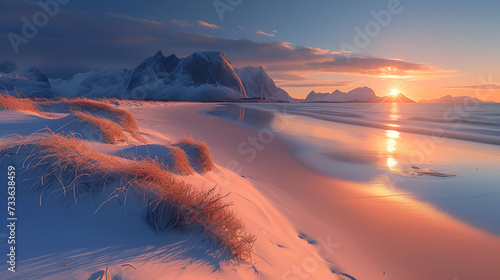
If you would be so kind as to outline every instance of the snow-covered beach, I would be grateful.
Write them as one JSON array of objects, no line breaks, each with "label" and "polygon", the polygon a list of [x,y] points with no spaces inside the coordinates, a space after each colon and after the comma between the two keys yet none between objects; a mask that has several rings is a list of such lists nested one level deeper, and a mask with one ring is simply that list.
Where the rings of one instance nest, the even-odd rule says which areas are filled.
[{"label": "snow-covered beach", "polygon": [[[128,147],[173,143],[187,136],[207,143],[216,166],[213,171],[177,177],[195,186],[208,188],[215,186],[224,194],[236,216],[242,219],[249,233],[257,236],[251,262],[240,264],[223,260],[200,233],[171,231],[158,234],[141,216],[141,201],[132,197],[125,205],[120,199],[108,199],[110,190],[80,197],[77,203],[70,203],[51,193],[33,193],[28,184],[19,187],[18,270],[15,276],[7,275],[7,279],[99,279],[105,275],[127,279],[371,279],[493,279],[498,276],[500,241],[493,212],[498,208],[497,192],[491,183],[498,174],[492,173],[499,159],[496,146],[449,139],[430,156],[433,163],[412,164],[403,162],[404,154],[412,150],[414,141],[426,139],[422,134],[388,132],[384,129],[329,122],[293,114],[293,108],[283,109],[287,104],[244,104],[118,101],[118,107],[129,110],[137,119],[138,131],[144,143],[134,141],[106,144],[88,134],[81,126],[62,123],[67,114],[57,106],[42,106],[49,115],[7,110],[0,111],[0,136],[5,142],[19,134],[26,136],[47,127],[56,132],[59,125],[69,133],[81,133],[87,144],[97,151],[113,155]],[[454,157],[449,157],[460,147],[467,147],[467,155],[481,170],[476,174]],[[485,179],[479,184],[482,190],[474,190],[468,185],[478,177]],[[153,158],[162,154],[152,148],[148,152]],[[474,194],[488,192],[488,196],[475,199]],[[360,140],[374,145],[361,147]],[[295,105],[297,110],[311,105]],[[394,164],[388,157],[400,160]],[[485,153],[490,155],[486,158],[478,156]],[[367,136],[375,140],[366,142]]]}]

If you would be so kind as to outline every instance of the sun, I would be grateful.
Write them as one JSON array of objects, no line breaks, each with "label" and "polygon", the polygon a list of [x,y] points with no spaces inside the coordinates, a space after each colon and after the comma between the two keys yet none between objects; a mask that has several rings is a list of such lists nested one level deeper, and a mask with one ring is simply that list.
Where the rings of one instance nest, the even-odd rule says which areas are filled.
[{"label": "sun", "polygon": [[390,90],[389,94],[392,96],[395,96],[399,94],[399,90],[397,89],[394,89]]}]

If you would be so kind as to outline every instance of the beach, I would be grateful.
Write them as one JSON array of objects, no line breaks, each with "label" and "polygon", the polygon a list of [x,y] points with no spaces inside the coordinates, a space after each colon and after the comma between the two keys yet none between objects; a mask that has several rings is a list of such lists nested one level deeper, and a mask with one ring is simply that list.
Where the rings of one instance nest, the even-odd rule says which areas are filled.
[{"label": "beach", "polygon": [[[163,279],[170,276],[179,279],[222,278],[231,279],[499,279],[500,241],[498,234],[498,194],[495,183],[499,155],[495,145],[452,139],[447,139],[426,157],[426,162],[405,162],[405,156],[429,135],[398,131],[396,119],[387,129],[318,119],[304,114],[309,104],[293,104],[291,109],[287,104],[200,103],[121,101],[119,107],[129,110],[136,118],[140,134],[151,156],[159,155],[152,147],[158,144],[175,142],[189,135],[195,142],[204,141],[209,148],[216,168],[208,173],[180,176],[184,182],[203,188],[214,186],[222,193],[229,194],[224,199],[232,204],[231,209],[245,224],[248,231],[257,237],[251,262],[243,264],[220,263],[213,254],[205,255],[202,251],[210,249],[200,235],[173,232],[157,234],[140,219],[140,200],[132,199],[125,206],[115,199],[108,200],[109,190],[92,197],[84,196],[77,204],[55,203],[57,195],[33,193],[26,187],[20,191],[19,215],[25,225],[19,229],[18,237],[25,245],[20,247],[19,275],[25,279],[93,279],[101,273],[143,279]],[[47,127],[56,131],[58,126],[70,131],[82,129],[65,122],[66,115],[56,106],[45,106],[50,116],[18,111],[1,111],[1,138],[8,142],[14,134],[29,135]],[[108,154],[144,145],[134,141],[110,145],[91,138],[84,141],[95,150]],[[44,236],[44,243],[38,242],[36,236]],[[80,131],[85,139],[88,132]],[[470,187],[471,180],[479,183]],[[33,225],[37,231],[28,230]]]},{"label": "beach", "polygon": [[[498,269],[500,244],[498,236],[470,225],[438,209],[430,203],[420,201],[396,185],[393,189],[387,187],[384,182],[365,184],[353,180],[339,179],[311,169],[296,161],[292,152],[292,144],[280,135],[274,135],[273,140],[249,162],[247,155],[238,154],[238,146],[250,137],[258,137],[258,130],[218,118],[199,113],[215,106],[206,104],[181,104],[175,105],[158,106],[146,110],[156,117],[149,123],[160,130],[164,129],[172,135],[190,134],[197,138],[204,139],[213,150],[214,156],[220,164],[236,165],[240,174],[248,178],[264,193],[271,198],[294,224],[297,230],[315,238],[331,236],[340,246],[329,257],[347,271],[361,279],[495,279],[498,275]],[[457,142],[449,140],[446,146],[466,145],[463,141]],[[363,176],[363,169],[349,171],[358,176]],[[487,151],[496,152],[495,146],[488,146]],[[136,108],[137,114],[146,109]],[[291,120],[287,127],[295,127]],[[218,107],[240,105],[214,105]],[[494,159],[498,163],[498,153]]]}]

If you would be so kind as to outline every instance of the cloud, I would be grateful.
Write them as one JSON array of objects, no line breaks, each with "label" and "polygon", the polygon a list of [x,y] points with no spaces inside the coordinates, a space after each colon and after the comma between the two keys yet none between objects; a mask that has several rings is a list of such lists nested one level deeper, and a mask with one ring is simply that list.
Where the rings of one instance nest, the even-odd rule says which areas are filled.
[{"label": "cloud", "polygon": [[317,55],[322,55],[335,54],[339,54],[342,52],[340,51],[336,52],[334,51],[326,50],[318,48],[314,48],[305,46],[304,49],[308,50],[308,51]]},{"label": "cloud", "polygon": [[[57,15],[49,19],[49,24],[40,28],[36,36],[30,39],[28,43],[19,45],[20,53],[15,55],[7,37],[9,31],[20,35],[23,23],[20,17],[36,13],[40,8],[36,3],[28,1],[12,1],[0,0],[1,5],[6,8],[0,10],[0,39],[1,56],[21,62],[36,64],[50,76],[68,76],[80,71],[104,68],[127,68],[134,67],[159,50],[167,50],[180,56],[185,56],[197,51],[223,51],[235,67],[247,65],[263,65],[273,78],[278,74],[306,76],[316,73],[334,73],[379,76],[386,76],[433,75],[449,73],[442,69],[431,65],[394,59],[355,56],[351,54],[344,55],[335,51],[304,46],[295,46],[287,41],[259,42],[243,39],[230,39],[189,32],[176,33],[172,28],[182,21],[172,22],[172,26],[154,21],[113,14],[106,16],[96,16],[81,12],[72,12],[61,8]],[[308,83],[317,82],[312,80],[301,80]],[[330,81],[318,80],[319,84]]]},{"label": "cloud", "polygon": [[330,80],[324,79],[313,78],[305,77],[300,75],[283,73],[270,73],[271,78],[275,81],[277,85],[281,87],[294,88],[315,88],[322,87],[320,88],[329,87],[342,87],[349,86],[353,84],[363,82],[361,81],[340,81],[334,82]]},{"label": "cloud", "polygon": [[212,29],[221,29],[222,31],[222,28],[214,24],[203,21],[197,21],[197,23],[201,26],[202,26]]},{"label": "cloud", "polygon": [[173,24],[182,28],[188,28],[193,27],[190,23],[184,20],[175,19],[172,19],[169,21]]},{"label": "cloud", "polygon": [[444,88],[451,89],[469,89],[488,90],[496,90],[500,89],[500,85],[494,84],[481,84],[477,85],[473,85],[455,86],[449,86]]},{"label": "cloud", "polygon": [[284,73],[274,73],[270,76],[274,79],[272,80],[285,81],[302,81],[309,80],[311,79],[302,76]]},{"label": "cloud", "polygon": [[[276,65],[271,66],[269,69],[273,71],[289,71],[306,70],[311,71],[333,73],[349,74],[373,76],[392,78],[405,78],[414,77],[420,75],[425,75],[442,74],[446,73],[450,74],[454,71],[449,71],[438,67],[427,64],[410,62],[404,60],[373,57],[358,56],[350,54],[342,54],[334,53],[331,58],[323,61],[307,63],[303,65],[294,64]],[[318,53],[322,53],[322,50],[310,49]]]},{"label": "cloud", "polygon": [[267,33],[261,30],[259,30],[255,33],[258,34],[271,37],[275,37],[275,35],[273,34]]},{"label": "cloud", "polygon": [[136,21],[140,21],[150,23],[162,25],[163,24],[157,21],[146,19],[134,17],[129,16],[121,14],[108,13],[105,15],[107,15],[118,18],[123,19]]}]

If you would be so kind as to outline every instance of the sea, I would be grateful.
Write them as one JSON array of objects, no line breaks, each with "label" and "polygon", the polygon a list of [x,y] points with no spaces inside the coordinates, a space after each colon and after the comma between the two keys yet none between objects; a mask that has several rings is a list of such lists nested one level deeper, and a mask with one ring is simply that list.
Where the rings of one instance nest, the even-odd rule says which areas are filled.
[{"label": "sea", "polygon": [[205,113],[261,131],[288,140],[294,148],[291,152],[295,159],[313,171],[342,180],[358,182],[364,187],[369,188],[379,195],[410,196],[473,226],[500,236],[500,160],[500,103],[454,103],[432,104],[386,103],[382,104],[364,103],[232,103],[219,106]]}]

